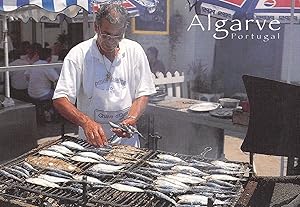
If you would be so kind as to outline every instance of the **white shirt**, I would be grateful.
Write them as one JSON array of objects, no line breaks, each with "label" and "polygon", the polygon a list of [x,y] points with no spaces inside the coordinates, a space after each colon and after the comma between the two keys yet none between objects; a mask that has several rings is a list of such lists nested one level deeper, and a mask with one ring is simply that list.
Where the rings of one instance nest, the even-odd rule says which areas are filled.
[{"label": "white shirt", "polygon": [[[65,58],[59,80],[54,93],[53,99],[64,97],[68,98],[74,104],[77,99],[77,108],[94,120],[102,125],[108,138],[112,135],[108,121],[112,121],[118,123],[122,121],[126,116],[134,100],[139,97],[152,94],[156,92],[147,58],[143,49],[138,43],[124,38],[119,44],[120,49],[112,64],[106,57],[101,55],[96,45],[97,36],[92,38],[79,44],[72,49]],[[139,146],[139,142],[137,136],[129,139],[125,138],[120,139],[119,143],[131,145],[135,146]],[[86,139],[83,130],[79,127],[79,138]],[[112,73],[112,80],[106,80],[107,69]]]},{"label": "white shirt", "polygon": [[[26,71],[25,74],[29,76],[29,80],[28,91],[29,96],[33,98],[40,98],[48,94],[51,90],[51,86],[52,82],[54,82],[58,80],[59,76],[55,69],[50,68],[52,69],[31,69]],[[36,64],[45,64],[49,63],[46,61],[40,60],[33,63]]]},{"label": "white shirt", "polygon": [[[11,86],[15,89],[19,90],[23,90],[28,88],[28,82],[25,75],[25,70],[22,70],[18,71],[14,71],[10,72],[10,76]],[[29,62],[25,60],[21,59],[18,59],[13,61],[8,65],[12,66],[29,65]]]}]

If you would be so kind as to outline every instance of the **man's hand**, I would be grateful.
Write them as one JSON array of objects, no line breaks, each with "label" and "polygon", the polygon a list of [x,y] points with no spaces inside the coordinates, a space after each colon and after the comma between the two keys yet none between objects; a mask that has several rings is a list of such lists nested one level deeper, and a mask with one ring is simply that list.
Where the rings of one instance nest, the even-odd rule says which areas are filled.
[{"label": "man's hand", "polygon": [[[131,134],[128,133],[123,131],[123,130],[115,128],[113,128],[112,131],[113,132],[118,136],[120,137],[129,138],[131,137]],[[127,125],[135,126],[137,121],[136,118],[128,117],[128,118],[122,121],[121,124],[122,125],[129,126]]]},{"label": "man's hand", "polygon": [[127,118],[122,121],[121,124],[135,126],[137,122],[137,119],[134,117],[131,116]]},{"label": "man's hand", "polygon": [[82,126],[83,129],[86,137],[89,143],[90,143],[96,146],[100,146],[105,144],[107,143],[107,139],[103,129],[101,125],[98,123],[90,119],[88,119]]},{"label": "man's hand", "polygon": [[[132,105],[128,113],[128,115],[126,119],[121,122],[121,124],[135,126],[141,114],[144,112],[148,102],[148,96],[141,96],[133,101]],[[129,133],[125,132],[120,129],[113,128],[112,131],[118,135],[116,136],[123,137],[127,137],[127,138],[131,137]]]},{"label": "man's hand", "polygon": [[106,136],[102,127],[102,126],[91,119],[86,115],[77,109],[67,98],[63,97],[53,100],[53,104],[56,110],[65,118],[78,126],[82,127],[86,136],[88,142],[96,146],[99,146],[107,143],[107,141]]}]

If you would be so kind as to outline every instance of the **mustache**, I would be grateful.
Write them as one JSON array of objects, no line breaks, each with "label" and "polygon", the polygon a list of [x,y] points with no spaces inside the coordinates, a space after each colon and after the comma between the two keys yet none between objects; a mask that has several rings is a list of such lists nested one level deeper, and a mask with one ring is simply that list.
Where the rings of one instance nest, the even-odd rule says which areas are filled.
[{"label": "mustache", "polygon": [[104,45],[104,48],[102,45],[101,49],[106,52],[113,52],[118,46],[118,44],[114,45],[116,46],[106,45]]},{"label": "mustache", "polygon": [[118,42],[114,42],[104,41],[103,42],[102,41],[100,45],[102,49],[102,47],[104,47],[109,48],[107,47],[112,48],[116,48],[118,46]]}]

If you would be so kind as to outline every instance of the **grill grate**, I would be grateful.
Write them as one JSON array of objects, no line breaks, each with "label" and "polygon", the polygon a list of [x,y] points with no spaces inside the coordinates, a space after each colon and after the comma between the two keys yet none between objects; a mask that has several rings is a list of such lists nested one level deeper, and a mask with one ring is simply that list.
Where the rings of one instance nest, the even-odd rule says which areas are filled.
[{"label": "grill grate", "polygon": [[[163,207],[170,207],[174,205],[167,201],[149,193],[144,192],[142,193],[137,193],[121,192],[111,188],[106,188],[99,192],[95,198],[91,199],[91,202],[97,202],[97,200],[102,200],[107,202],[112,201],[114,206],[139,206],[152,207],[156,206]],[[129,178],[135,178],[135,175],[132,175],[132,171],[134,174],[135,172],[148,177],[149,178],[154,180],[158,177],[153,174],[150,174],[145,171],[141,170],[144,167],[149,167],[146,161],[149,160],[156,159],[158,154],[167,154],[175,156],[181,158],[186,161],[189,161],[193,159],[209,162],[213,160],[203,159],[196,156],[183,155],[167,152],[157,151],[154,152],[140,163],[134,167],[130,167],[130,172],[123,172],[113,181],[116,182]],[[236,195],[240,194],[242,190],[242,184],[240,181],[230,182],[235,185]],[[171,193],[173,194],[165,194],[175,200],[179,194]],[[245,169],[249,168],[248,163],[236,163],[241,164],[241,168]],[[238,197],[231,199],[229,206],[233,206],[236,202]],[[241,181],[244,177],[241,174]],[[149,181],[148,184],[152,184]],[[155,190],[154,188],[150,190]],[[205,169],[202,170],[205,171]]]},{"label": "grill grate", "polygon": [[[203,162],[210,163],[215,160],[205,158],[205,153],[200,156],[191,155],[187,155],[169,152],[166,152],[157,150],[157,151],[152,154],[149,158],[151,160],[158,160],[158,155],[162,154],[166,154],[178,157],[187,162],[192,163],[194,160]],[[243,189],[243,184],[247,179],[248,181],[248,174],[240,174],[239,179],[240,180],[234,181],[230,181],[231,184],[235,185],[235,188],[234,188],[236,195],[240,195]],[[241,166],[240,170],[250,170],[250,167],[248,163],[234,162],[237,164]],[[237,197],[231,199],[228,205],[232,206],[237,202],[238,198]],[[176,196],[180,195],[181,194],[172,193],[167,195],[176,200]],[[204,172],[208,172],[206,167],[202,168],[198,166],[197,169],[199,169]],[[139,166],[142,167],[149,167],[149,165],[145,162]],[[155,175],[151,177],[155,178]],[[231,163],[235,163],[233,162],[231,162]]]},{"label": "grill grate", "polygon": [[39,203],[49,200],[49,199],[60,203],[65,201],[66,202],[71,204],[71,203],[75,204],[76,203],[82,203],[82,195],[69,190],[64,189],[64,190],[60,189],[45,187],[43,187],[23,182],[25,183],[19,184],[9,184],[9,186],[6,186],[4,191],[2,193],[3,196],[9,195],[19,199],[22,200],[26,201],[26,203],[34,204],[38,206],[41,204]]},{"label": "grill grate", "polygon": [[[147,160],[157,159],[157,155],[162,154],[166,154],[173,155],[187,161],[194,159],[203,161],[204,159],[194,156],[183,155],[158,151],[153,151],[145,149],[141,149],[132,155],[134,162],[124,165],[126,166],[121,172],[108,175],[103,174],[91,175],[106,183],[117,183],[127,178],[136,178],[135,172],[140,176],[148,176],[145,182],[149,184],[145,192],[122,192],[109,187],[90,186],[83,182],[79,184],[69,183],[64,183],[60,184],[60,188],[56,188],[44,187],[26,182],[24,181],[20,182],[2,175],[0,175],[0,199],[4,202],[13,203],[17,202],[22,206],[30,205],[35,206],[45,206],[44,203],[50,206],[72,207],[73,206],[92,206],[115,207],[131,207],[135,206],[152,207],[156,206],[163,207],[172,207],[172,203],[153,194],[149,190],[155,191],[151,178],[155,180],[157,176],[149,174],[142,167],[148,167]],[[28,156],[40,156],[37,151],[47,148],[52,145],[60,143],[64,141],[73,141],[92,151],[97,149],[85,142],[71,137],[65,137],[33,150],[10,162],[0,166],[0,168],[10,167],[16,165],[21,165]],[[74,175],[79,175],[88,174],[89,169],[95,164],[91,163],[82,163],[74,161],[67,161],[81,170],[79,171],[70,171]],[[42,173],[46,173],[48,169],[35,166],[38,171],[31,176],[35,176]],[[87,188],[87,195],[69,188],[69,187],[84,189],[85,185]],[[113,148],[102,154],[106,155],[118,149],[119,146],[113,146]],[[178,194],[171,193],[166,195],[176,201]],[[242,184],[238,182],[232,183],[238,187]],[[248,167],[245,162],[241,165],[246,168]],[[233,205],[234,200],[230,201]],[[204,160],[209,162],[210,160]]]},{"label": "grill grate", "polygon": [[[70,184],[66,183],[62,184],[61,186],[63,189],[44,187],[37,185],[25,182],[26,181],[20,182],[2,175],[0,175],[0,182],[1,186],[0,193],[3,196],[2,201],[7,200],[11,203],[16,202],[23,205],[30,204],[34,206],[42,206],[44,202],[49,203],[53,206],[76,206],[85,204],[85,206],[98,206],[98,204],[105,206],[118,206],[118,204],[112,204],[108,201],[95,200],[94,204],[86,204],[83,197],[82,193],[76,192],[68,188]],[[72,141],[79,144],[85,148],[94,151],[98,150],[88,143],[82,140],[75,139],[75,138],[66,136],[61,139],[48,143],[25,154],[5,164],[0,166],[0,168],[9,167],[16,165],[20,165],[28,156],[32,156],[41,157],[38,153],[41,149],[45,149],[51,146],[51,145],[58,144],[64,141]],[[80,172],[73,171],[69,172],[74,175],[83,174],[90,168],[95,164],[91,163],[87,163],[79,162],[68,160],[68,164],[69,163],[79,168]],[[135,154],[132,156],[136,161],[130,165],[126,165],[125,170],[135,166],[137,162],[142,160],[146,158],[152,152],[149,150],[144,150],[139,153]],[[101,176],[101,181],[106,182],[111,182],[115,179],[116,175],[112,175],[110,176]],[[48,170],[37,166],[33,166],[39,171],[31,175],[32,176],[43,174]],[[92,194],[101,194],[105,189],[98,188],[87,191]],[[108,154],[108,151],[102,154],[104,155]],[[78,188],[82,188],[81,184]],[[77,149],[72,151],[77,152]],[[9,186],[6,184],[9,183]]]},{"label": "grill grate", "polygon": [[99,203],[99,199],[101,199],[100,203],[109,203],[113,206],[117,206],[124,207],[128,206],[129,207],[138,206],[149,207],[153,207],[157,206],[162,207],[172,207],[173,205],[165,200],[159,199],[155,196],[148,193],[141,193],[121,192],[114,189],[110,188],[101,192],[101,194],[98,194],[96,198],[92,198],[89,202],[94,203]]},{"label": "grill grate", "polygon": [[[300,193],[300,176],[286,176],[284,177],[252,177],[245,187],[245,190],[237,202],[236,207],[245,207],[252,206],[250,207],[271,206],[299,206],[297,205],[292,205],[292,203]],[[299,200],[297,200],[297,201],[299,205]]]}]

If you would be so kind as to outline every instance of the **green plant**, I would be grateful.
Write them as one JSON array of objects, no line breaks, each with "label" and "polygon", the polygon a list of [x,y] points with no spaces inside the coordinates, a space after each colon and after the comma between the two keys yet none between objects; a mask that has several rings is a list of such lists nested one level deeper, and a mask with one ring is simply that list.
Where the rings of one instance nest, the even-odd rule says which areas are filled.
[{"label": "green plant", "polygon": [[66,47],[68,46],[70,39],[69,35],[65,33],[65,31],[62,32],[62,33],[58,35],[56,41],[57,39],[57,43],[58,42],[62,45]]},{"label": "green plant", "polygon": [[213,71],[211,77],[211,87],[213,92],[217,93],[224,92],[224,72],[223,70],[219,70],[217,71]]},{"label": "green plant", "polygon": [[195,76],[195,77],[192,88],[191,88],[193,92],[207,93],[211,92],[211,84],[209,78],[209,76],[207,70],[207,66],[204,64],[203,64],[201,60],[197,60],[199,61],[192,62],[192,63],[188,65],[189,69]]},{"label": "green plant", "polygon": [[189,71],[191,71],[195,76],[195,77],[192,88],[191,88],[193,92],[206,93],[220,93],[224,92],[224,72],[223,70],[217,71],[212,71],[212,73],[209,73],[208,70],[207,65],[203,64],[201,60],[196,61],[189,64]]}]

